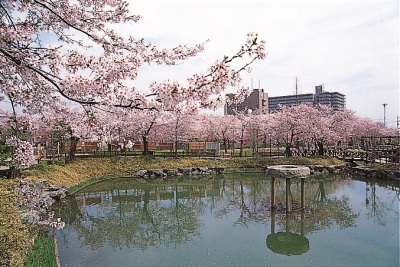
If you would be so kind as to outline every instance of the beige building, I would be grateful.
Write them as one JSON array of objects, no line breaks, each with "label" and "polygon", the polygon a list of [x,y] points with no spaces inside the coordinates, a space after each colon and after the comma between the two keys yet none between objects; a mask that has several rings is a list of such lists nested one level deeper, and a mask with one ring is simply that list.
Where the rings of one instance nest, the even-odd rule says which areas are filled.
[{"label": "beige building", "polygon": [[[260,114],[267,114],[268,112],[268,94],[264,92],[264,89],[254,89],[250,94],[243,102],[237,103],[232,103],[228,105],[226,104],[224,108],[224,114],[227,115],[235,115],[239,112],[247,111],[247,110],[251,109],[253,113]],[[236,95],[234,94],[227,94],[226,96],[231,99]]]}]

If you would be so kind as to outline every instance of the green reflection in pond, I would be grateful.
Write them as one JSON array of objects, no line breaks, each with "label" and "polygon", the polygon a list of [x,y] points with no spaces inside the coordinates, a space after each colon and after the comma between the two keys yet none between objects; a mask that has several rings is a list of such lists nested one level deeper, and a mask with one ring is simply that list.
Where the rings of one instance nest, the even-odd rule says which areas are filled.
[{"label": "green reflection in pond", "polygon": [[309,242],[307,238],[298,234],[293,233],[289,232],[280,232],[274,233],[269,235],[266,240],[267,245],[269,249],[276,253],[290,256],[291,255],[301,255],[309,250]]},{"label": "green reflection in pond", "polygon": [[275,253],[282,254],[289,256],[294,255],[300,255],[307,252],[310,248],[309,244],[309,240],[304,236],[304,210],[301,213],[301,228],[302,230],[300,234],[290,232],[289,216],[286,216],[286,223],[285,228],[286,226],[285,232],[281,232],[275,233],[275,219],[276,215],[275,212],[271,213],[271,234],[268,235],[266,242],[268,248]]}]

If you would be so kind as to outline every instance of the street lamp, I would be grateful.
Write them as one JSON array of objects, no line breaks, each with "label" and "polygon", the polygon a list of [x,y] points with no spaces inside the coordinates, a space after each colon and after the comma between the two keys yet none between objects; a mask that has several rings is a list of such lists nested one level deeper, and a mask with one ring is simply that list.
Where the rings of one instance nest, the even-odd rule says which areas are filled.
[{"label": "street lamp", "polygon": [[386,109],[387,103],[384,103],[382,104],[384,108],[384,127],[386,127]]},{"label": "street lamp", "polygon": [[[255,149],[254,136],[254,132],[255,131],[251,130],[251,136],[252,134],[251,138],[252,145],[253,149],[252,147],[253,157],[254,155]],[[247,111],[247,115],[250,116],[251,116],[253,111],[251,111],[253,110],[249,108]],[[244,141],[243,139],[242,146],[242,151],[244,147]],[[252,128],[252,123],[250,123],[250,127]],[[244,137],[245,136],[242,136],[242,140]]]},{"label": "street lamp", "polygon": [[272,135],[271,134],[267,134],[269,135],[269,157],[272,158]]}]

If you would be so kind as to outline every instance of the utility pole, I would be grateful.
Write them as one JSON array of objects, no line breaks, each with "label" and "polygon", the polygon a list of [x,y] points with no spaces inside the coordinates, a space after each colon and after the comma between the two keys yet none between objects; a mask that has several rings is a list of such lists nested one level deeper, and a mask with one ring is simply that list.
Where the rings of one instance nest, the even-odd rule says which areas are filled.
[{"label": "utility pole", "polygon": [[296,100],[296,104],[298,104],[298,88],[297,77],[296,75],[295,86],[295,92]]},{"label": "utility pole", "polygon": [[386,109],[387,103],[384,103],[382,104],[384,108],[384,127],[386,127]]}]

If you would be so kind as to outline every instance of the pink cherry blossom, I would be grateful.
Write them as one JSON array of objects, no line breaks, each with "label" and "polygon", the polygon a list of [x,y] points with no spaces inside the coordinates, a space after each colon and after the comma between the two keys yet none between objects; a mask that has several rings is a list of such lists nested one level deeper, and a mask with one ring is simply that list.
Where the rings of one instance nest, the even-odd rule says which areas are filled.
[{"label": "pink cherry blossom", "polygon": [[[113,29],[113,25],[124,25],[128,27],[132,23],[140,23],[140,16],[130,14],[128,2],[118,0],[96,1],[91,0],[79,1],[62,0],[56,1],[45,0],[25,1],[4,0],[0,6],[0,35],[0,59],[2,79],[1,93],[14,98],[15,102],[24,108],[31,114],[43,112],[46,108],[55,106],[59,101],[77,103],[87,107],[99,106],[106,110],[110,107],[118,107],[130,109],[158,109],[161,102],[164,109],[194,110],[200,107],[214,107],[222,104],[221,98],[214,97],[220,95],[228,86],[235,86],[241,81],[240,72],[250,69],[252,62],[266,58],[265,41],[260,40],[257,34],[249,33],[246,41],[236,53],[230,56],[225,56],[207,69],[192,75],[184,81],[171,81],[153,82],[149,85],[150,91],[130,85],[135,81],[144,65],[173,65],[200,54],[205,48],[205,41],[191,46],[181,44],[171,49],[160,48],[139,37],[133,36],[125,37]],[[231,67],[232,62],[239,62],[237,69]]]}]

